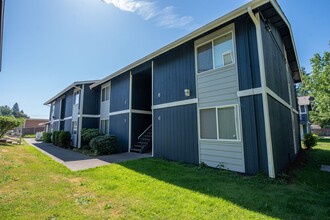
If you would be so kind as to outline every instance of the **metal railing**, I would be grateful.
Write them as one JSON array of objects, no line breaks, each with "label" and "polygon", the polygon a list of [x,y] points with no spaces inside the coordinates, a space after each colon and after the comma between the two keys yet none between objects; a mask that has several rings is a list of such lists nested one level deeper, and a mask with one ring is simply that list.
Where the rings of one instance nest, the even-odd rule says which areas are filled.
[{"label": "metal railing", "polygon": [[152,126],[151,124],[142,134],[138,136],[138,139],[139,141],[141,137],[147,132],[148,132],[148,131]]}]

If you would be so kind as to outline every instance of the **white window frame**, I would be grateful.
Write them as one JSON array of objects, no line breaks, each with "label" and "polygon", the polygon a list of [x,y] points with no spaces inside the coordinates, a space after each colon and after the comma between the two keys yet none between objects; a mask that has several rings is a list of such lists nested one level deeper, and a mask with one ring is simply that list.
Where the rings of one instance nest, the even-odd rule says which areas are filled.
[{"label": "white window frame", "polygon": [[[233,105],[229,105],[215,106],[209,107],[199,108],[199,124],[202,124],[200,123],[201,117],[200,119],[201,111],[204,110],[211,109],[215,109],[216,111],[216,120],[217,138],[215,139],[207,139],[201,138],[201,128],[199,125],[199,131],[200,129],[199,136],[199,140],[202,141],[213,141],[232,142],[241,142],[241,126],[239,118],[240,118],[240,113],[238,104],[231,104]],[[234,107],[235,122],[236,136],[237,136],[236,139],[220,139],[219,134],[219,128],[218,113],[218,109],[229,108],[231,107]]]},{"label": "white window frame", "polygon": [[[101,102],[106,102],[110,100],[110,84],[108,83],[104,85],[101,87]],[[103,91],[102,93],[103,89],[104,89],[106,93],[107,88],[109,88],[108,94],[108,99],[103,100]],[[107,98],[107,95],[105,95],[106,96]]]},{"label": "white window frame", "polygon": [[[229,30],[231,31],[222,32],[221,34],[211,38],[211,39],[204,41],[206,42],[200,43],[195,45],[195,53],[196,69],[196,73],[198,74],[202,74],[216,69],[220,69],[224,68],[228,66],[234,65],[236,64],[235,55],[236,54],[235,43],[234,38],[235,40],[235,35],[233,30]],[[229,50],[224,52],[222,55],[222,60],[224,54],[231,52],[232,61],[234,61],[232,63],[228,64],[225,65],[223,61],[223,66],[217,67],[215,67],[215,58],[214,41],[228,34],[231,34],[232,38],[231,37],[232,45],[232,51]],[[198,62],[198,48],[210,43],[211,41],[212,45],[212,63],[213,61],[212,68],[210,69],[205,71],[199,72],[198,67],[199,69]]]},{"label": "white window frame", "polygon": [[[109,134],[109,118],[102,118],[104,119],[100,119],[100,128],[99,129],[101,133],[105,134]],[[107,124],[107,133],[104,133],[102,129],[102,121],[108,121]]]}]

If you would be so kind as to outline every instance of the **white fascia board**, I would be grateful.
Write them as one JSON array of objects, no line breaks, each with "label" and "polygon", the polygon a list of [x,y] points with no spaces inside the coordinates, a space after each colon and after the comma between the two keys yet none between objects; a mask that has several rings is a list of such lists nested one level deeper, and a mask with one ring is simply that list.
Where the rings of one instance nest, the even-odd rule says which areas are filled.
[{"label": "white fascia board", "polygon": [[64,94],[71,89],[75,88],[76,86],[86,84],[95,83],[99,80],[91,80],[87,81],[80,81],[74,82],[61,91],[56,95],[44,103],[44,105],[46,105],[50,104],[55,100],[60,97]]},{"label": "white fascia board", "polygon": [[226,23],[243,14],[247,13],[247,8],[250,7],[253,9],[257,8],[271,1],[272,0],[254,0],[249,2],[227,14],[215,20],[200,28],[181,38],[169,44],[150,54],[142,58],[123,68],[114,73],[95,83],[90,86],[91,90],[92,89],[102,84],[123,73],[129,71],[134,68],[146,62],[151,60],[156,57],[182,44],[197,37],[202,34],[219,26]]}]

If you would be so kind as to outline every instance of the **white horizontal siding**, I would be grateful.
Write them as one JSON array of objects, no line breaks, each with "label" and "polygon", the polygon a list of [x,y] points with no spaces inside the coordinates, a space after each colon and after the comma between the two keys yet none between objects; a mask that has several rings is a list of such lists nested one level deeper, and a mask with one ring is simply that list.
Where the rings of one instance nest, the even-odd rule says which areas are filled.
[{"label": "white horizontal siding", "polygon": [[72,110],[72,121],[78,121],[79,107],[79,105],[78,104],[74,104]]},{"label": "white horizontal siding", "polygon": [[[197,87],[198,105],[199,109],[203,108],[224,106],[225,105],[232,105],[239,104],[239,99],[237,96],[237,91],[239,91],[238,84],[237,68],[236,65],[231,65],[225,67],[197,74]],[[200,154],[200,161],[212,167],[219,167],[221,168],[239,172],[245,172],[244,160],[243,141],[231,141],[209,140],[199,140]]]},{"label": "white horizontal siding", "polygon": [[242,146],[242,142],[228,142],[228,143],[220,141],[211,141],[201,140],[200,142],[201,162],[203,162],[210,166],[215,167],[219,167],[221,164],[221,168],[227,169],[239,172],[244,172],[244,155]]},{"label": "white horizontal siding", "polygon": [[110,108],[110,102],[109,100],[107,101],[101,102],[100,113],[100,119],[104,119],[109,118]]}]

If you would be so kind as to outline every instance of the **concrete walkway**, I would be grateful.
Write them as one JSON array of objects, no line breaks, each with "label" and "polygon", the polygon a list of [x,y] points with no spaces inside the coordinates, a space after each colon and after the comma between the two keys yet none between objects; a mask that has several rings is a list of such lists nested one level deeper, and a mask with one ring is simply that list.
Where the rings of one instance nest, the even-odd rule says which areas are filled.
[{"label": "concrete walkway", "polygon": [[33,140],[35,139],[25,139],[26,142],[34,147],[46,155],[58,162],[64,165],[72,171],[82,170],[102,166],[107,165],[113,163],[118,163],[126,161],[134,160],[142,158],[147,158],[152,156],[149,154],[129,153],[131,152],[111,155],[107,155],[96,157],[95,158],[84,155],[80,153],[58,147],[55,146],[49,143],[45,143],[38,141]]}]

